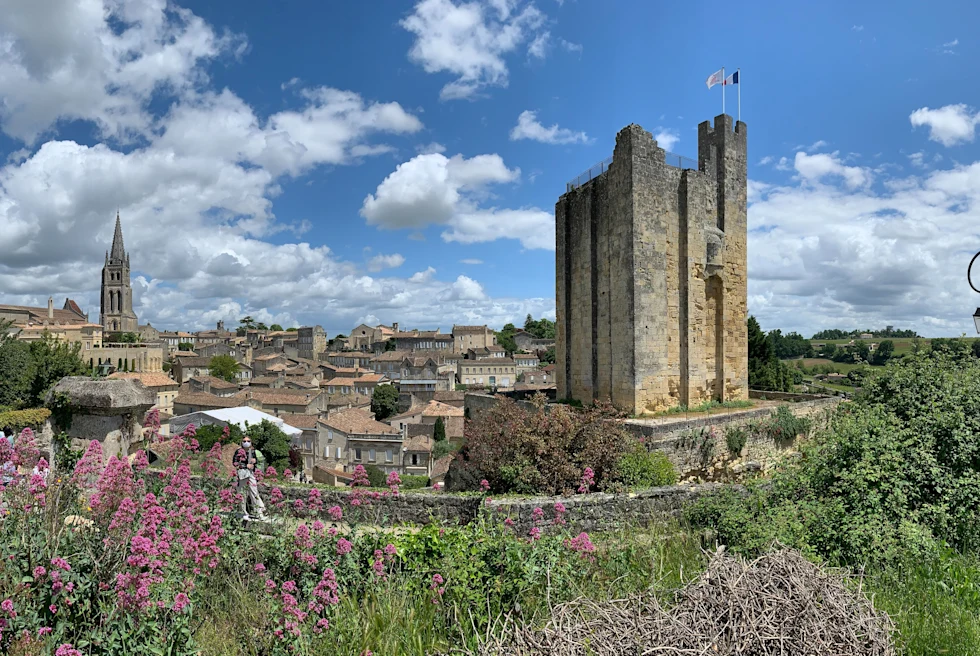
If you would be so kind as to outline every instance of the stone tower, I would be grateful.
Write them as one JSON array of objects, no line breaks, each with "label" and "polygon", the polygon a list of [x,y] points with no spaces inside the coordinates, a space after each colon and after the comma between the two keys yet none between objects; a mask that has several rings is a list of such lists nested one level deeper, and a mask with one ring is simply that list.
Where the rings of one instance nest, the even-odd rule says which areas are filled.
[{"label": "stone tower", "polygon": [[583,401],[606,400],[625,411],[637,414],[655,412],[679,405],[693,406],[707,400],[747,399],[747,174],[746,125],[722,114],[698,126],[698,162],[685,165],[683,160],[660,149],[650,134],[634,123],[619,132],[611,162],[570,184],[556,204],[557,343],[556,348],[558,397]]},{"label": "stone tower", "polygon": [[130,283],[130,266],[128,253],[125,252],[120,219],[117,211],[114,235],[111,250],[106,253],[105,264],[102,271],[101,314],[100,322],[106,332],[136,332],[138,328],[138,319],[132,308],[132,291]]}]

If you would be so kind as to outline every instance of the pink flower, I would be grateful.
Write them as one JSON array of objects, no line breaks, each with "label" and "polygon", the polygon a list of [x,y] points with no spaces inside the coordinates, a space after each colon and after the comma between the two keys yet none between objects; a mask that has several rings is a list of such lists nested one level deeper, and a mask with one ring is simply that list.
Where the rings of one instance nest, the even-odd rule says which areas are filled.
[{"label": "pink flower", "polygon": [[541,520],[543,517],[543,508],[537,507],[532,510],[532,519],[535,521]]},{"label": "pink flower", "polygon": [[389,556],[393,556],[397,553],[397,549],[394,544],[388,543],[384,549],[384,553]]},{"label": "pink flower", "polygon": [[508,517],[504,520],[504,524],[509,527],[513,527],[514,525],[514,521],[509,517]]},{"label": "pink flower", "polygon": [[490,506],[492,502],[492,500],[490,497],[486,497],[488,498],[485,498],[485,504],[486,506]]},{"label": "pink flower", "polygon": [[185,593],[182,592],[177,594],[174,601],[173,610],[179,612],[183,610],[190,603],[189,599]]},{"label": "pink flower", "polygon": [[537,540],[541,538],[541,529],[537,527],[532,527],[529,532],[529,536],[532,541]]},{"label": "pink flower", "polygon": [[50,627],[42,627],[38,629],[38,637],[40,638],[51,633],[53,629]]},{"label": "pink flower", "polygon": [[333,521],[340,521],[343,516],[343,512],[340,506],[332,506],[328,511],[330,516]]},{"label": "pink flower", "polygon": [[291,478],[293,474],[289,468],[285,468],[283,472],[283,477],[287,478]]},{"label": "pink flower", "polygon": [[352,549],[353,544],[344,538],[340,538],[337,543],[336,547],[336,551],[337,555],[344,555],[350,553]]},{"label": "pink flower", "polygon": [[566,512],[566,508],[559,502],[555,502],[554,507],[555,513],[560,514]]},{"label": "pink flower", "polygon": [[595,551],[595,547],[587,533],[583,532],[576,537],[565,541],[565,545],[574,551],[579,552],[582,558],[589,557],[589,554]]},{"label": "pink flower", "polygon": [[1,609],[11,616],[13,617],[17,616],[14,610],[14,605],[12,600],[8,598],[3,601],[0,605],[0,609]]},{"label": "pink flower", "polygon": [[484,479],[480,481],[480,489],[484,492],[489,491],[490,487],[489,482],[485,479]]},{"label": "pink flower", "polygon": [[583,494],[588,492],[590,488],[594,483],[594,472],[591,467],[586,467],[583,472],[580,485],[578,489],[578,492]]},{"label": "pink flower", "polygon": [[33,573],[34,578],[37,579],[44,577],[46,574],[46,569],[42,566],[38,566],[34,568]]},{"label": "pink flower", "polygon": [[55,653],[55,656],[84,656],[81,651],[75,649],[72,645],[68,643],[64,643],[58,647]]},{"label": "pink flower", "polygon": [[52,614],[56,614],[57,612],[57,606],[53,604],[51,605],[49,605],[48,609]]},{"label": "pink flower", "polygon": [[59,557],[55,557],[50,561],[51,566],[57,569],[65,571],[71,571],[71,567],[67,561]]},{"label": "pink flower", "polygon": [[262,572],[266,571],[266,567],[261,563],[257,563],[253,569],[257,572]]}]

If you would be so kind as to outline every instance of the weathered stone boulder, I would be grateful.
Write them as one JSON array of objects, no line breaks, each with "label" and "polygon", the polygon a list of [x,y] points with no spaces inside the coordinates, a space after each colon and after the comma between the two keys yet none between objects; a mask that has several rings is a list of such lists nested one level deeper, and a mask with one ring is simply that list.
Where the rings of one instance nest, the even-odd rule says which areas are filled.
[{"label": "weathered stone boulder", "polygon": [[156,403],[156,395],[135,379],[93,379],[86,377],[65,377],[49,393],[46,400],[49,404],[56,393],[68,394],[72,409],[72,421],[67,433],[72,439],[74,448],[85,448],[92,439],[102,443],[104,459],[113,456],[127,456],[131,445],[141,443],[143,439],[142,424],[145,414]]}]

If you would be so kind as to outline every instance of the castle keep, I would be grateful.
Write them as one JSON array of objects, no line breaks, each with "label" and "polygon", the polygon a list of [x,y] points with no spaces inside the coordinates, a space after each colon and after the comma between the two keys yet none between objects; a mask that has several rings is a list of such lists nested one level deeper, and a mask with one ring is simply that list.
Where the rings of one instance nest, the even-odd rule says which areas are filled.
[{"label": "castle keep", "polygon": [[570,183],[556,205],[557,342],[556,347],[558,397],[582,401],[609,400],[620,409],[637,414],[660,411],[680,404],[691,406],[707,400],[747,399],[747,176],[746,125],[722,114],[699,125],[697,170],[660,148],[649,132],[634,124],[618,132],[612,160],[593,176]]}]

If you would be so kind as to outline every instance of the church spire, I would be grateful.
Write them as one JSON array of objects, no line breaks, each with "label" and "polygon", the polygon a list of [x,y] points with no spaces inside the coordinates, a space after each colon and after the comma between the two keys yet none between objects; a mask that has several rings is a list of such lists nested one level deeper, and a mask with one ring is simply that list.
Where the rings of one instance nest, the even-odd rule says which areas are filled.
[{"label": "church spire", "polygon": [[114,236],[110,256],[110,260],[121,263],[125,260],[125,252],[119,212],[117,211]]}]

